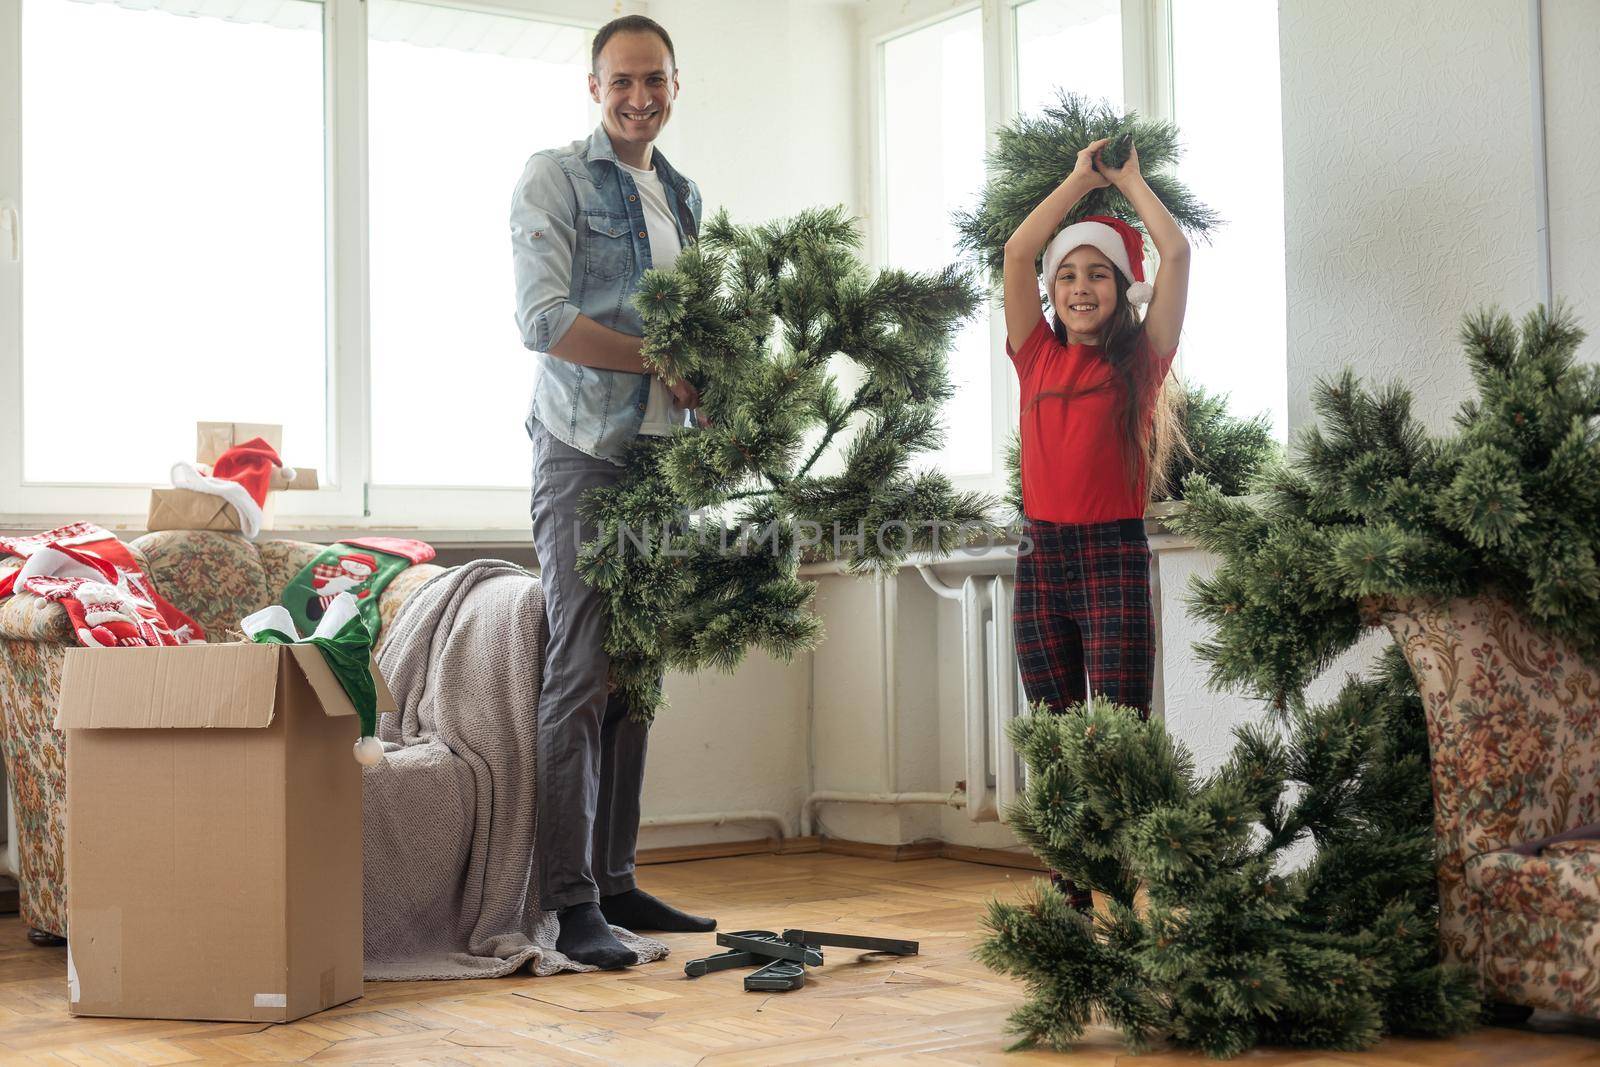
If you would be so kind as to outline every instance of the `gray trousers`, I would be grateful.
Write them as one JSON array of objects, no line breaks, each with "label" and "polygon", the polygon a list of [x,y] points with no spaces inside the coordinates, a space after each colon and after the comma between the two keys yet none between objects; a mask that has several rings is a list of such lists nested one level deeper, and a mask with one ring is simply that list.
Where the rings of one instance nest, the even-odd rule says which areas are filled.
[{"label": "gray trousers", "polygon": [[609,616],[602,596],[577,573],[579,547],[596,536],[596,525],[580,516],[578,504],[586,490],[615,482],[623,474],[620,466],[590,456],[556,439],[538,420],[530,417],[527,426],[532,443],[532,529],[544,590],[549,631],[537,728],[538,864],[541,908],[551,910],[633,889],[648,727],[629,720],[624,702],[608,694],[609,657],[603,646]]}]

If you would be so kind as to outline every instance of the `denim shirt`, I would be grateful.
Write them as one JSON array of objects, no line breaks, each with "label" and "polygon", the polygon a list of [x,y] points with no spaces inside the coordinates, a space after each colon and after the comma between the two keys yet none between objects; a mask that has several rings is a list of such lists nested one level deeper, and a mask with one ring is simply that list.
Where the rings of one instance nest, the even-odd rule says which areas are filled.
[{"label": "denim shirt", "polygon": [[[512,200],[510,221],[517,304],[516,317],[525,347],[537,352],[541,365],[534,389],[528,428],[536,418],[555,438],[590,455],[620,464],[622,451],[638,436],[650,390],[650,375],[592,368],[548,354],[580,314],[624,334],[643,336],[642,318],[631,302],[643,272],[653,266],[643,208],[634,179],[619,163],[603,125],[585,140],[537,153],[528,160]],[[680,241],[685,247],[698,233],[702,204],[697,185],[674,170],[659,151],[652,158],[674,212]]]}]

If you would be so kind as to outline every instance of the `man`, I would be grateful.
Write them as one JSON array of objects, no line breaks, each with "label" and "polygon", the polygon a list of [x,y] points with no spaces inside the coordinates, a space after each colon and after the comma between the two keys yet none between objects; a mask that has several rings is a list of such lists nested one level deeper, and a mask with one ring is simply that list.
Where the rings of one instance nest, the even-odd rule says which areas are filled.
[{"label": "man", "polygon": [[700,400],[687,382],[670,387],[647,371],[640,357],[642,322],[631,302],[644,269],[670,267],[683,245],[697,235],[702,202],[697,188],[652,147],[670,116],[679,89],[675,55],[667,31],[645,16],[625,16],[606,24],[594,37],[589,89],[602,111],[602,125],[584,141],[534,154],[521,177],[510,212],[519,324],[526,347],[540,353],[541,367],[527,424],[533,451],[532,527],[545,592],[549,631],[538,728],[538,871],[542,908],[560,913],[559,950],[575,960],[613,970],[637,960],[611,933],[608,923],[635,930],[708,931],[716,922],[678,911],[636,888],[634,866],[648,728],[629,719],[624,703],[607,695],[609,659],[603,647],[608,621],[602,598],[577,573],[578,549],[598,532],[578,511],[584,493],[621,477],[620,455],[638,435],[669,433]]}]

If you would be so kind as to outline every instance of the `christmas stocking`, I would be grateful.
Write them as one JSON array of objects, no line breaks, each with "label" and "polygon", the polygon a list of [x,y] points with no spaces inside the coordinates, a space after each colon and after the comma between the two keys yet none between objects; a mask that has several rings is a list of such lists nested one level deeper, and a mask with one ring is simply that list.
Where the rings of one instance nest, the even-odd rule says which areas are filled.
[{"label": "christmas stocking", "polygon": [[370,657],[374,639],[354,596],[345,591],[335,596],[311,636],[302,638],[288,610],[280,605],[272,605],[243,619],[240,628],[253,642],[271,644],[309,643],[316,647],[356,709],[361,733],[354,750],[356,761],[369,766],[382,761],[384,749],[377,737],[377,690],[371,675]]},{"label": "christmas stocking", "polygon": [[113,647],[171,645],[204,642],[204,633],[199,624],[158,595],[125,546],[106,530],[89,523],[77,523],[31,537],[0,538],[0,557],[16,557],[0,565],[0,598],[22,591],[62,603],[79,643],[87,647]]},{"label": "christmas stocking", "polygon": [[351,539],[328,546],[289,583],[280,599],[301,634],[314,631],[340,593],[351,593],[375,642],[381,626],[378,604],[382,591],[394,577],[409,566],[426,562],[435,557],[433,548],[423,542],[400,538],[371,537]]}]

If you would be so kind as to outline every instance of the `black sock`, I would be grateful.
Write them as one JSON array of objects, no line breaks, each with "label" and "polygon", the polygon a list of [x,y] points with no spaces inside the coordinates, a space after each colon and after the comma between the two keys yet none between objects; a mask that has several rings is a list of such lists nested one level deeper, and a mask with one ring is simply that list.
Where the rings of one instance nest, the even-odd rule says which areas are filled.
[{"label": "black sock", "polygon": [[716,929],[716,920],[693,915],[680,911],[642,890],[636,888],[622,893],[602,897],[599,906],[608,922],[632,930],[664,932],[708,932]]},{"label": "black sock", "polygon": [[563,908],[559,912],[560,931],[556,948],[563,954],[575,961],[596,966],[604,970],[618,969],[634,965],[638,962],[636,954],[621,943],[612,932],[598,904],[590,901]]}]

